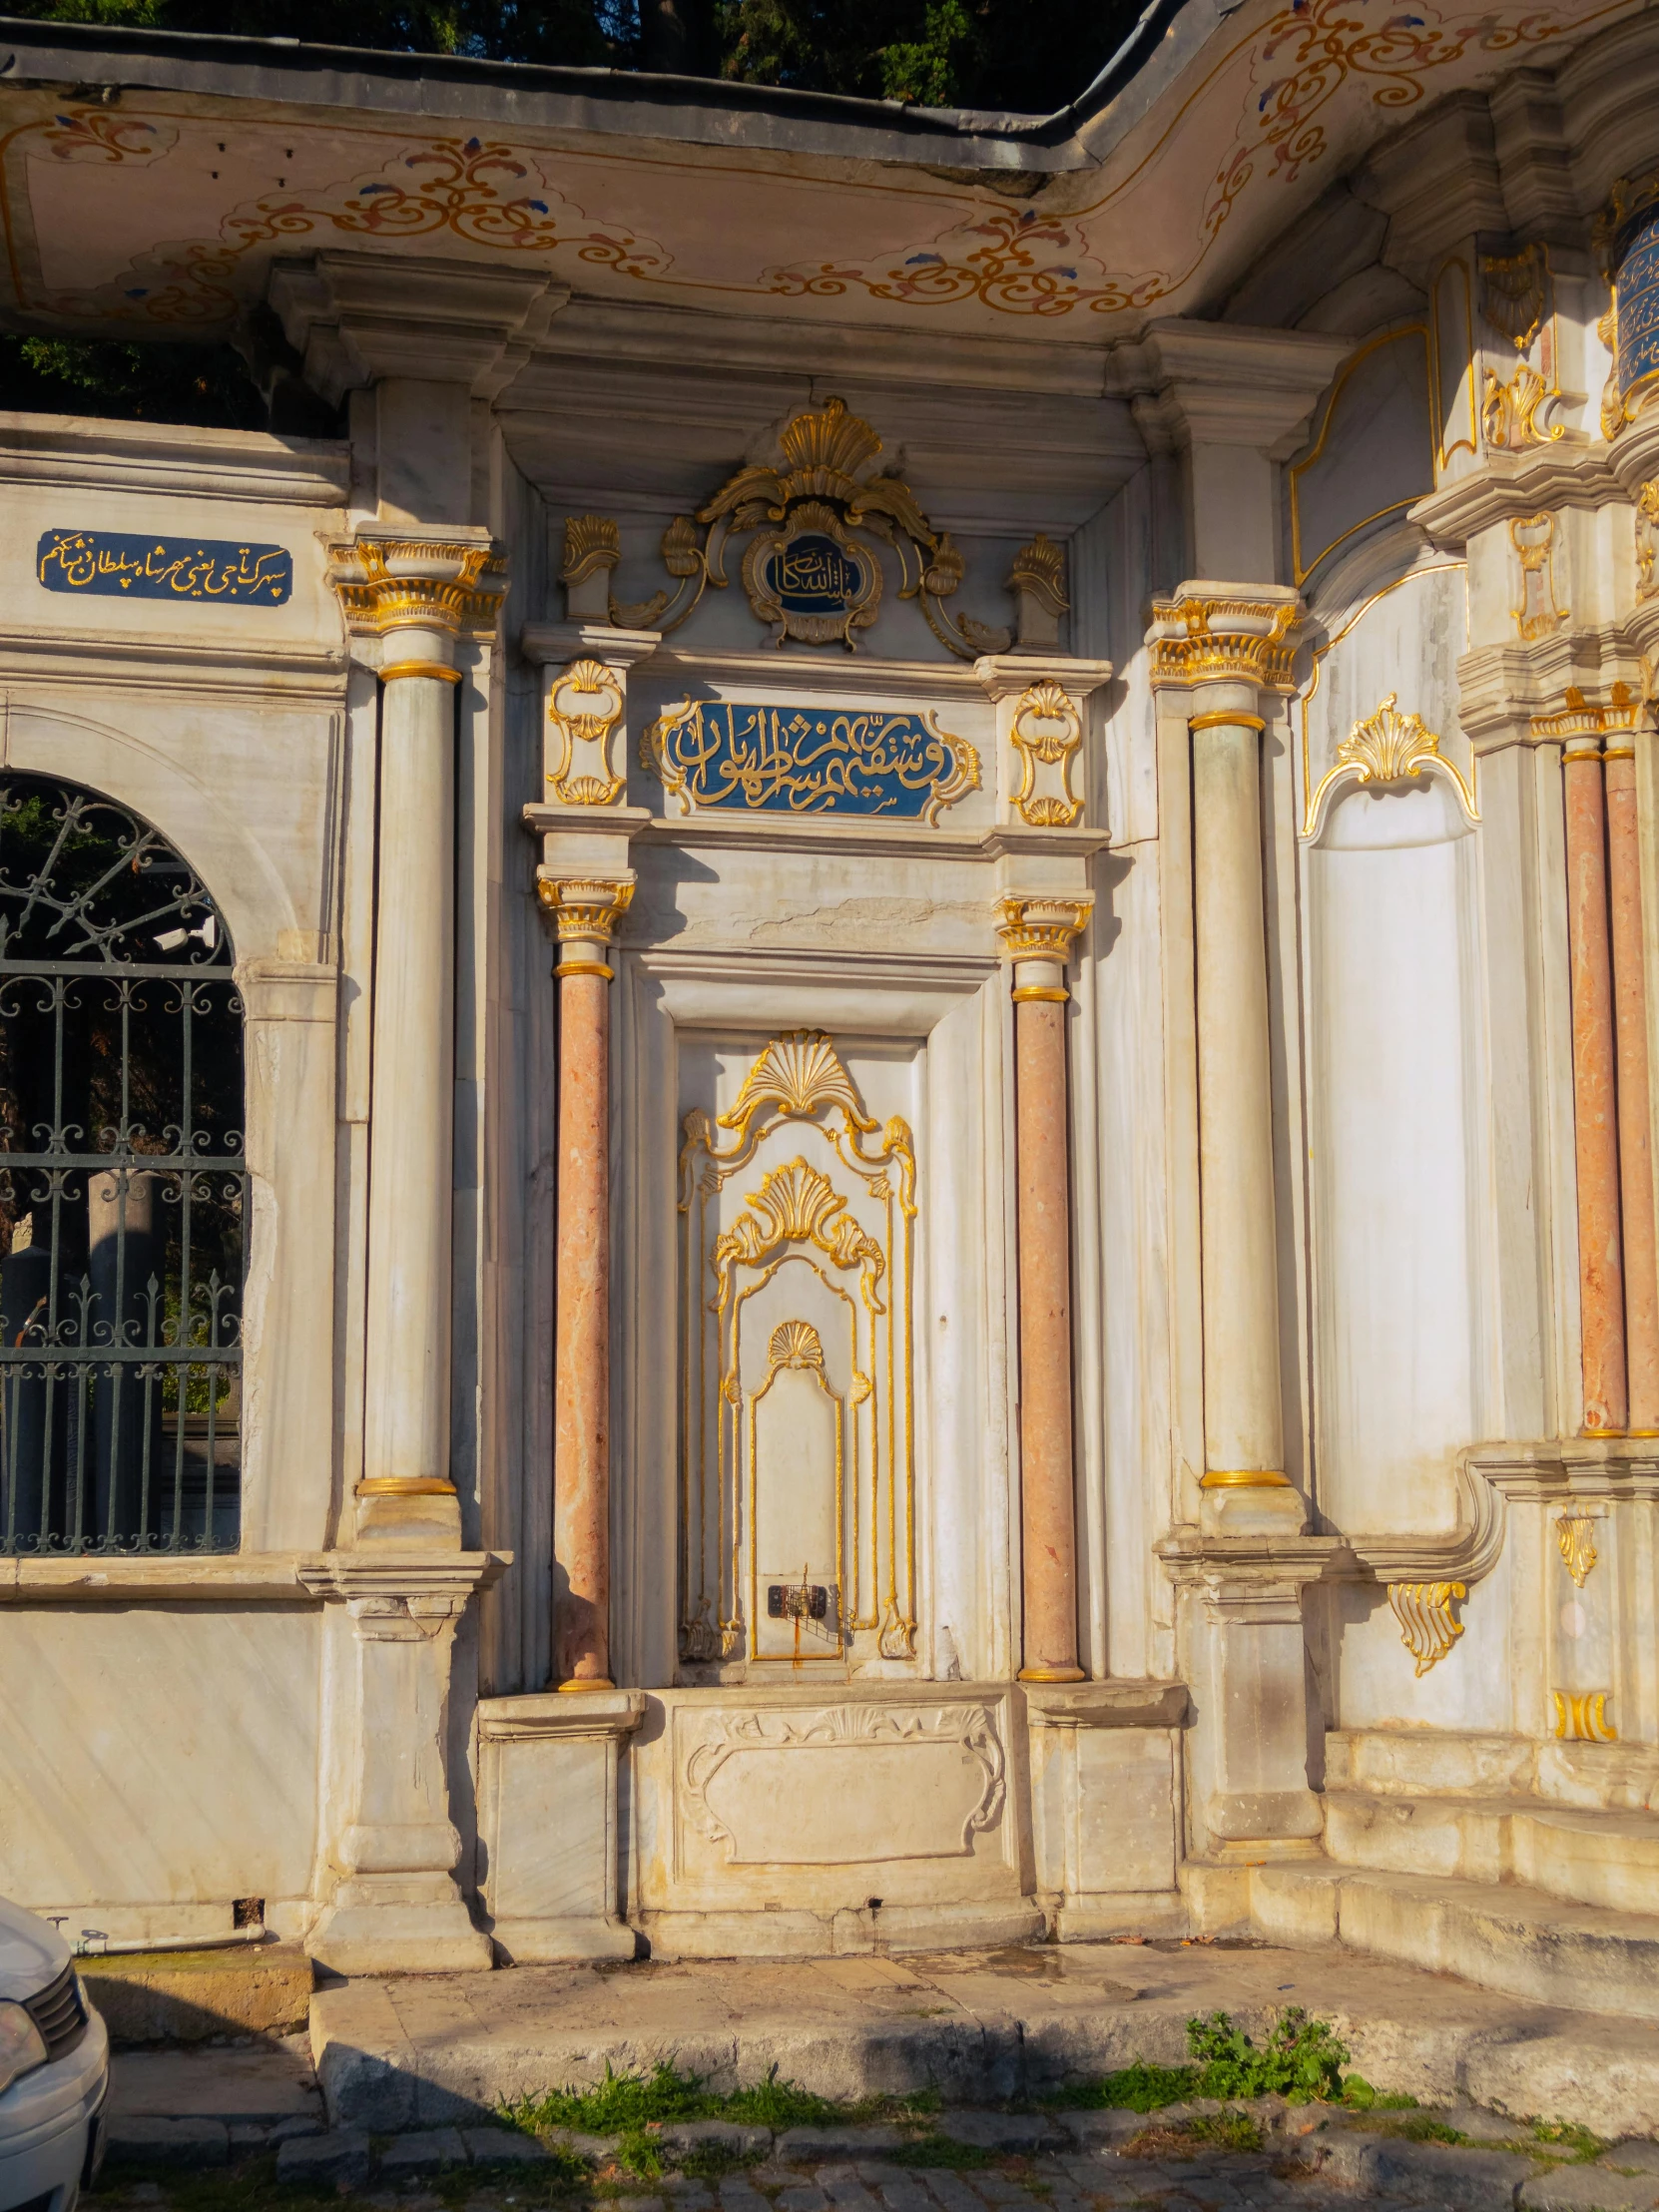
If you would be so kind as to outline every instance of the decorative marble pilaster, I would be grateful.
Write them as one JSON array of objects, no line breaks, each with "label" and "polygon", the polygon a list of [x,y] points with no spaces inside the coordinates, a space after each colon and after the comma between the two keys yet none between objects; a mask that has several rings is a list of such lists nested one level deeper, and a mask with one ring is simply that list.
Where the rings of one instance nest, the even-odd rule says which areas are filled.
[{"label": "decorative marble pilaster", "polygon": [[1622,1432],[1627,1424],[1623,1260],[1619,1198],[1619,1158],[1605,807],[1600,737],[1569,738],[1563,753],[1567,884],[1584,1422],[1586,1433]]},{"label": "decorative marble pilaster", "polygon": [[492,631],[506,588],[505,557],[486,533],[466,529],[416,535],[369,527],[334,547],[330,578],[352,634],[378,642],[381,699],[377,857],[376,958],[373,1006],[363,1477],[357,1487],[357,1541],[460,1545],[459,1507],[449,1475],[454,888],[454,694],[463,677],[455,659],[461,638]]},{"label": "decorative marble pilaster", "polygon": [[1204,1376],[1206,1525],[1295,1531],[1303,1524],[1303,1504],[1284,1472],[1260,760],[1263,697],[1293,688],[1294,631],[1304,616],[1301,602],[1292,591],[1189,582],[1174,601],[1155,601],[1151,638],[1155,689],[1186,692],[1191,747]]},{"label": "decorative marble pilaster", "polygon": [[1091,908],[1092,900],[1012,895],[1002,898],[1000,933],[1012,973],[1016,1039],[1016,1109],[1023,1599],[1022,1681],[1082,1681],[1078,1658],[1072,1392],[1065,965]]},{"label": "decorative marble pilaster", "polygon": [[561,1691],[609,1690],[609,1313],[610,1289],[609,1159],[609,984],[615,974],[606,957],[617,923],[633,896],[634,878],[551,878],[543,874],[537,890],[558,944],[559,1044],[557,1167],[554,1495],[555,1622],[554,1675]]},{"label": "decorative marble pilaster", "polygon": [[448,1706],[454,1629],[473,1592],[493,1582],[510,1562],[510,1554],[419,1551],[399,1554],[377,1547],[367,1553],[331,1553],[299,1561],[296,1578],[315,1596],[345,1602],[351,1629],[339,1717],[352,1742],[347,1822],[331,1848],[341,1876],[305,1946],[313,1956],[338,1973],[371,1973],[488,1970],[493,1962],[490,1940],[474,1927],[453,1874],[462,1846],[448,1808]]}]

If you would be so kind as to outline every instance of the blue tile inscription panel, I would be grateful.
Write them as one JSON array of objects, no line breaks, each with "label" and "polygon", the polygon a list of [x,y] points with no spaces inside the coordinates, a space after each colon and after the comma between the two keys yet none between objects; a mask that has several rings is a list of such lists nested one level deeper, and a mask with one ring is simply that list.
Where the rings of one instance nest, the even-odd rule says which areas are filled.
[{"label": "blue tile inscription panel", "polygon": [[66,594],[273,606],[287,602],[292,592],[292,555],[281,545],[187,539],[165,539],[143,535],[57,528],[44,531],[37,546],[37,578],[47,590]]},{"label": "blue tile inscription panel", "polygon": [[971,744],[942,730],[932,714],[687,701],[667,709],[645,734],[645,756],[684,810],[723,809],[934,820],[941,809],[980,785],[979,758]]}]

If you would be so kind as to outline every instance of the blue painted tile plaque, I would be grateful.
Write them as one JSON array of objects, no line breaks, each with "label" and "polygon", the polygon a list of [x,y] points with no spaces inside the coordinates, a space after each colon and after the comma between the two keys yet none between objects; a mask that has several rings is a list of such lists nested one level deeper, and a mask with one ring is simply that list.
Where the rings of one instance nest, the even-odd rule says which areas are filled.
[{"label": "blue painted tile plaque", "polygon": [[939,810],[980,785],[978,753],[969,743],[942,730],[933,715],[811,707],[687,702],[668,708],[645,734],[645,756],[687,814],[698,808],[936,820]]},{"label": "blue painted tile plaque", "polygon": [[37,546],[37,578],[47,590],[81,596],[107,596],[273,606],[287,602],[292,592],[292,555],[281,545],[182,539],[61,528],[44,531]]}]

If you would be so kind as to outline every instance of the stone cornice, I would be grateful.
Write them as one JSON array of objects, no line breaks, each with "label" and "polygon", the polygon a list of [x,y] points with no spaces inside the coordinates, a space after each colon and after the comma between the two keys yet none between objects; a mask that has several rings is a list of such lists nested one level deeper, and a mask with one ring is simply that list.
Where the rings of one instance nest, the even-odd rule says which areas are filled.
[{"label": "stone cornice", "polygon": [[1461,552],[1471,536],[1498,523],[1562,507],[1594,509],[1627,497],[1611,465],[1608,447],[1578,438],[1565,437],[1538,448],[1520,453],[1492,452],[1480,467],[1413,504],[1406,518],[1419,527],[1437,548]]},{"label": "stone cornice", "polygon": [[0,482],[80,489],[96,483],[98,491],[233,500],[240,504],[344,508],[349,490],[349,449],[343,441],[289,439],[259,432],[10,412],[0,414]]},{"label": "stone cornice", "polygon": [[1556,742],[1572,733],[1561,719],[1599,711],[1598,728],[1632,728],[1635,723],[1615,696],[1614,686],[1623,684],[1629,698],[1640,701],[1642,676],[1639,650],[1620,625],[1603,630],[1566,632],[1529,645],[1511,644],[1476,648],[1458,660],[1459,723],[1477,757],[1514,745]]},{"label": "stone cornice", "polygon": [[480,1699],[476,1708],[479,1737],[487,1741],[510,1742],[622,1736],[638,1728],[644,1717],[647,1699],[644,1690],[612,1689],[540,1692]]},{"label": "stone cornice", "polygon": [[530,357],[533,344],[571,292],[540,270],[473,266],[453,260],[324,251],[308,259],[274,263],[268,294],[290,343],[303,355],[305,379],[336,406],[346,392],[392,376],[462,384],[475,397],[495,397]]},{"label": "stone cornice", "polygon": [[1152,448],[1170,450],[1193,444],[1241,446],[1263,451],[1277,447],[1298,430],[1354,343],[1349,337],[1175,318],[1152,321],[1137,339],[1114,347],[1108,357],[1107,391],[1133,398],[1137,423]]}]

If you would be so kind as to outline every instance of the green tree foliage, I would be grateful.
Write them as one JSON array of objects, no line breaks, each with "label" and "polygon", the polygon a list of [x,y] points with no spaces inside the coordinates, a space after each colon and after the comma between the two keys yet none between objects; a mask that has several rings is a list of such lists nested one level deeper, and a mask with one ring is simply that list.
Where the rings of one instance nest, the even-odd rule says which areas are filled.
[{"label": "green tree foliage", "polygon": [[1103,65],[1140,13],[1132,0],[360,0],[343,16],[334,0],[11,0],[14,14],[43,20],[298,39],[384,50],[446,53],[520,62],[628,68],[674,67],[733,80],[931,105],[1045,114],[1075,98]]}]

